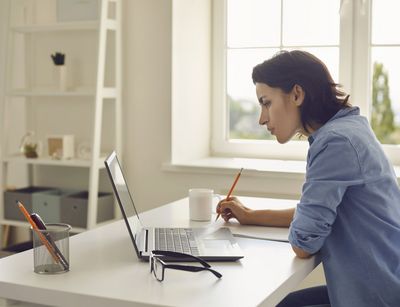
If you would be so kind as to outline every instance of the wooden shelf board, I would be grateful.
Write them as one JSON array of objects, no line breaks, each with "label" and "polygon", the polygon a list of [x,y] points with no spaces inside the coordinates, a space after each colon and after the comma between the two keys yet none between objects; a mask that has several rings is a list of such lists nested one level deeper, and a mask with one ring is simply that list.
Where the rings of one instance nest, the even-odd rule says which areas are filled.
[{"label": "wooden shelf board", "polygon": [[95,90],[88,90],[66,91],[60,91],[53,89],[32,89],[34,90],[26,89],[15,89],[17,90],[12,90],[7,94],[10,96],[30,96],[34,97],[34,96],[38,97],[49,96],[69,97],[74,96],[95,96]]},{"label": "wooden shelf board", "polygon": [[[20,163],[36,165],[50,165],[54,166],[83,167],[91,167],[91,161],[89,160],[78,159],[58,160],[53,159],[44,157],[42,158],[26,158],[22,156],[11,156],[6,158],[2,161],[7,162]],[[105,167],[104,164],[105,157],[100,157],[97,162],[97,165],[100,169]]]},{"label": "wooden shelf board", "polygon": [[[0,222],[1,225],[7,225],[20,227],[24,227],[29,228],[30,226],[31,225],[27,222],[23,221],[12,220],[6,219],[2,219]],[[86,228],[74,227],[72,226],[71,232],[74,233],[78,233],[83,232],[87,230]]]},{"label": "wooden shelf board", "polygon": [[38,24],[15,26],[11,27],[11,30],[21,33],[49,32],[64,31],[69,31],[92,30],[98,30],[99,25],[99,21],[85,21],[83,22],[69,22],[49,24]]},{"label": "wooden shelf board", "polygon": [[[19,97],[47,97],[45,96],[52,97],[94,97],[96,93],[95,88],[91,89],[83,89],[67,91],[59,91],[55,89],[15,89],[8,92],[8,96]],[[116,98],[116,91],[115,87],[104,87],[101,92],[102,98]]]}]

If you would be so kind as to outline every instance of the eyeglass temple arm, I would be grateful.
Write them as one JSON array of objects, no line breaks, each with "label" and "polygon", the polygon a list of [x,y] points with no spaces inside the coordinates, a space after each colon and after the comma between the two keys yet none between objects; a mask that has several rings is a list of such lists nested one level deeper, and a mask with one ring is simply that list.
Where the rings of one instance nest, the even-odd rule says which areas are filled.
[{"label": "eyeglass temple arm", "polygon": [[152,252],[154,255],[167,256],[179,258],[190,258],[194,259],[203,265],[204,267],[209,268],[212,266],[207,263],[207,262],[200,258],[192,255],[183,253],[170,251],[158,250],[153,250]]},{"label": "eyeglass temple arm", "polygon": [[209,271],[214,274],[217,278],[221,278],[222,276],[222,274],[210,268],[207,268],[195,266],[177,265],[173,264],[169,264],[164,266],[166,267],[164,268],[169,268],[186,271],[194,272],[205,271],[203,270]]}]

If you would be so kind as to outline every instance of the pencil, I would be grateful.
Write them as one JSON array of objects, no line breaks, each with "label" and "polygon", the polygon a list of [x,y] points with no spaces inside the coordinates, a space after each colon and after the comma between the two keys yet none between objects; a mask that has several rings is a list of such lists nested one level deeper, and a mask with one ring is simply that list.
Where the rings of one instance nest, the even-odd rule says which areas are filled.
[{"label": "pencil", "polygon": [[[234,189],[243,170],[243,168],[241,168],[234,181],[230,189],[226,198],[226,200],[230,200],[229,199]],[[216,222],[220,216],[220,214],[218,214],[215,220]]]},{"label": "pencil", "polygon": [[58,263],[60,262],[52,247],[45,237],[44,236],[39,230],[37,226],[30,216],[28,212],[24,206],[21,202],[17,201],[18,206],[21,211],[25,217],[31,225],[33,230],[36,232],[39,237],[41,241],[46,247],[57,264]]}]

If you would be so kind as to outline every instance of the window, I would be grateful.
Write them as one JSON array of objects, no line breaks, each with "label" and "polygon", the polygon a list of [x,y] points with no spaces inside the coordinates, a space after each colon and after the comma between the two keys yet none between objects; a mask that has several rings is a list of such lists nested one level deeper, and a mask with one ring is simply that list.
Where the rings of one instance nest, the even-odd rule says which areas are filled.
[{"label": "window", "polygon": [[400,144],[400,87],[398,86],[400,83],[400,37],[392,31],[388,31],[388,29],[400,29],[400,21],[398,17],[398,12],[400,8],[400,3],[395,0],[372,0],[372,15],[371,40],[370,44],[371,54],[372,92],[371,103],[371,124],[375,133],[380,141],[385,144]]},{"label": "window", "polygon": [[362,114],[368,116],[375,133],[383,144],[391,144],[387,150],[394,156],[400,145],[400,88],[394,86],[400,78],[400,59],[395,55],[400,53],[400,40],[395,30],[399,28],[400,24],[395,15],[400,7],[396,0],[370,0],[362,1],[340,0],[219,0],[214,2],[213,38],[213,77],[213,117],[212,150],[214,155],[228,155],[285,159],[304,159],[308,145],[305,139],[293,140],[284,145],[278,144],[265,128],[258,125],[259,107],[251,77],[252,68],[270,57],[281,49],[301,49],[313,53],[326,63],[335,81],[343,85],[345,91],[351,94],[351,104],[360,106]]}]

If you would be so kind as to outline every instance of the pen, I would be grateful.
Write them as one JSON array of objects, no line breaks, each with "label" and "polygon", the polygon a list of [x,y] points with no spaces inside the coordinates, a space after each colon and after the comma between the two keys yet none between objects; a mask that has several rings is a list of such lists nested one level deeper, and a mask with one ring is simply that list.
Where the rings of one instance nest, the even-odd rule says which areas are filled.
[{"label": "pen", "polygon": [[[49,233],[45,231],[44,235],[48,241],[54,249],[56,254],[65,270],[69,270],[69,264],[62,253],[59,249]],[[32,219],[36,224],[40,230],[46,230],[47,228],[45,224],[39,215],[35,213],[31,213],[30,216]]]},{"label": "pen", "polygon": [[41,241],[46,247],[56,263],[59,263],[60,262],[52,247],[45,237],[44,236],[39,230],[37,225],[35,223],[30,216],[28,212],[21,202],[17,201],[17,204],[19,208],[27,220],[31,225],[34,230],[37,234]]},{"label": "pen", "polygon": [[[243,168],[241,168],[234,181],[230,189],[226,198],[226,200],[229,200],[230,197],[236,184],[237,183],[240,176],[243,170]],[[218,214],[215,220],[216,222],[220,216],[220,214]]]}]

